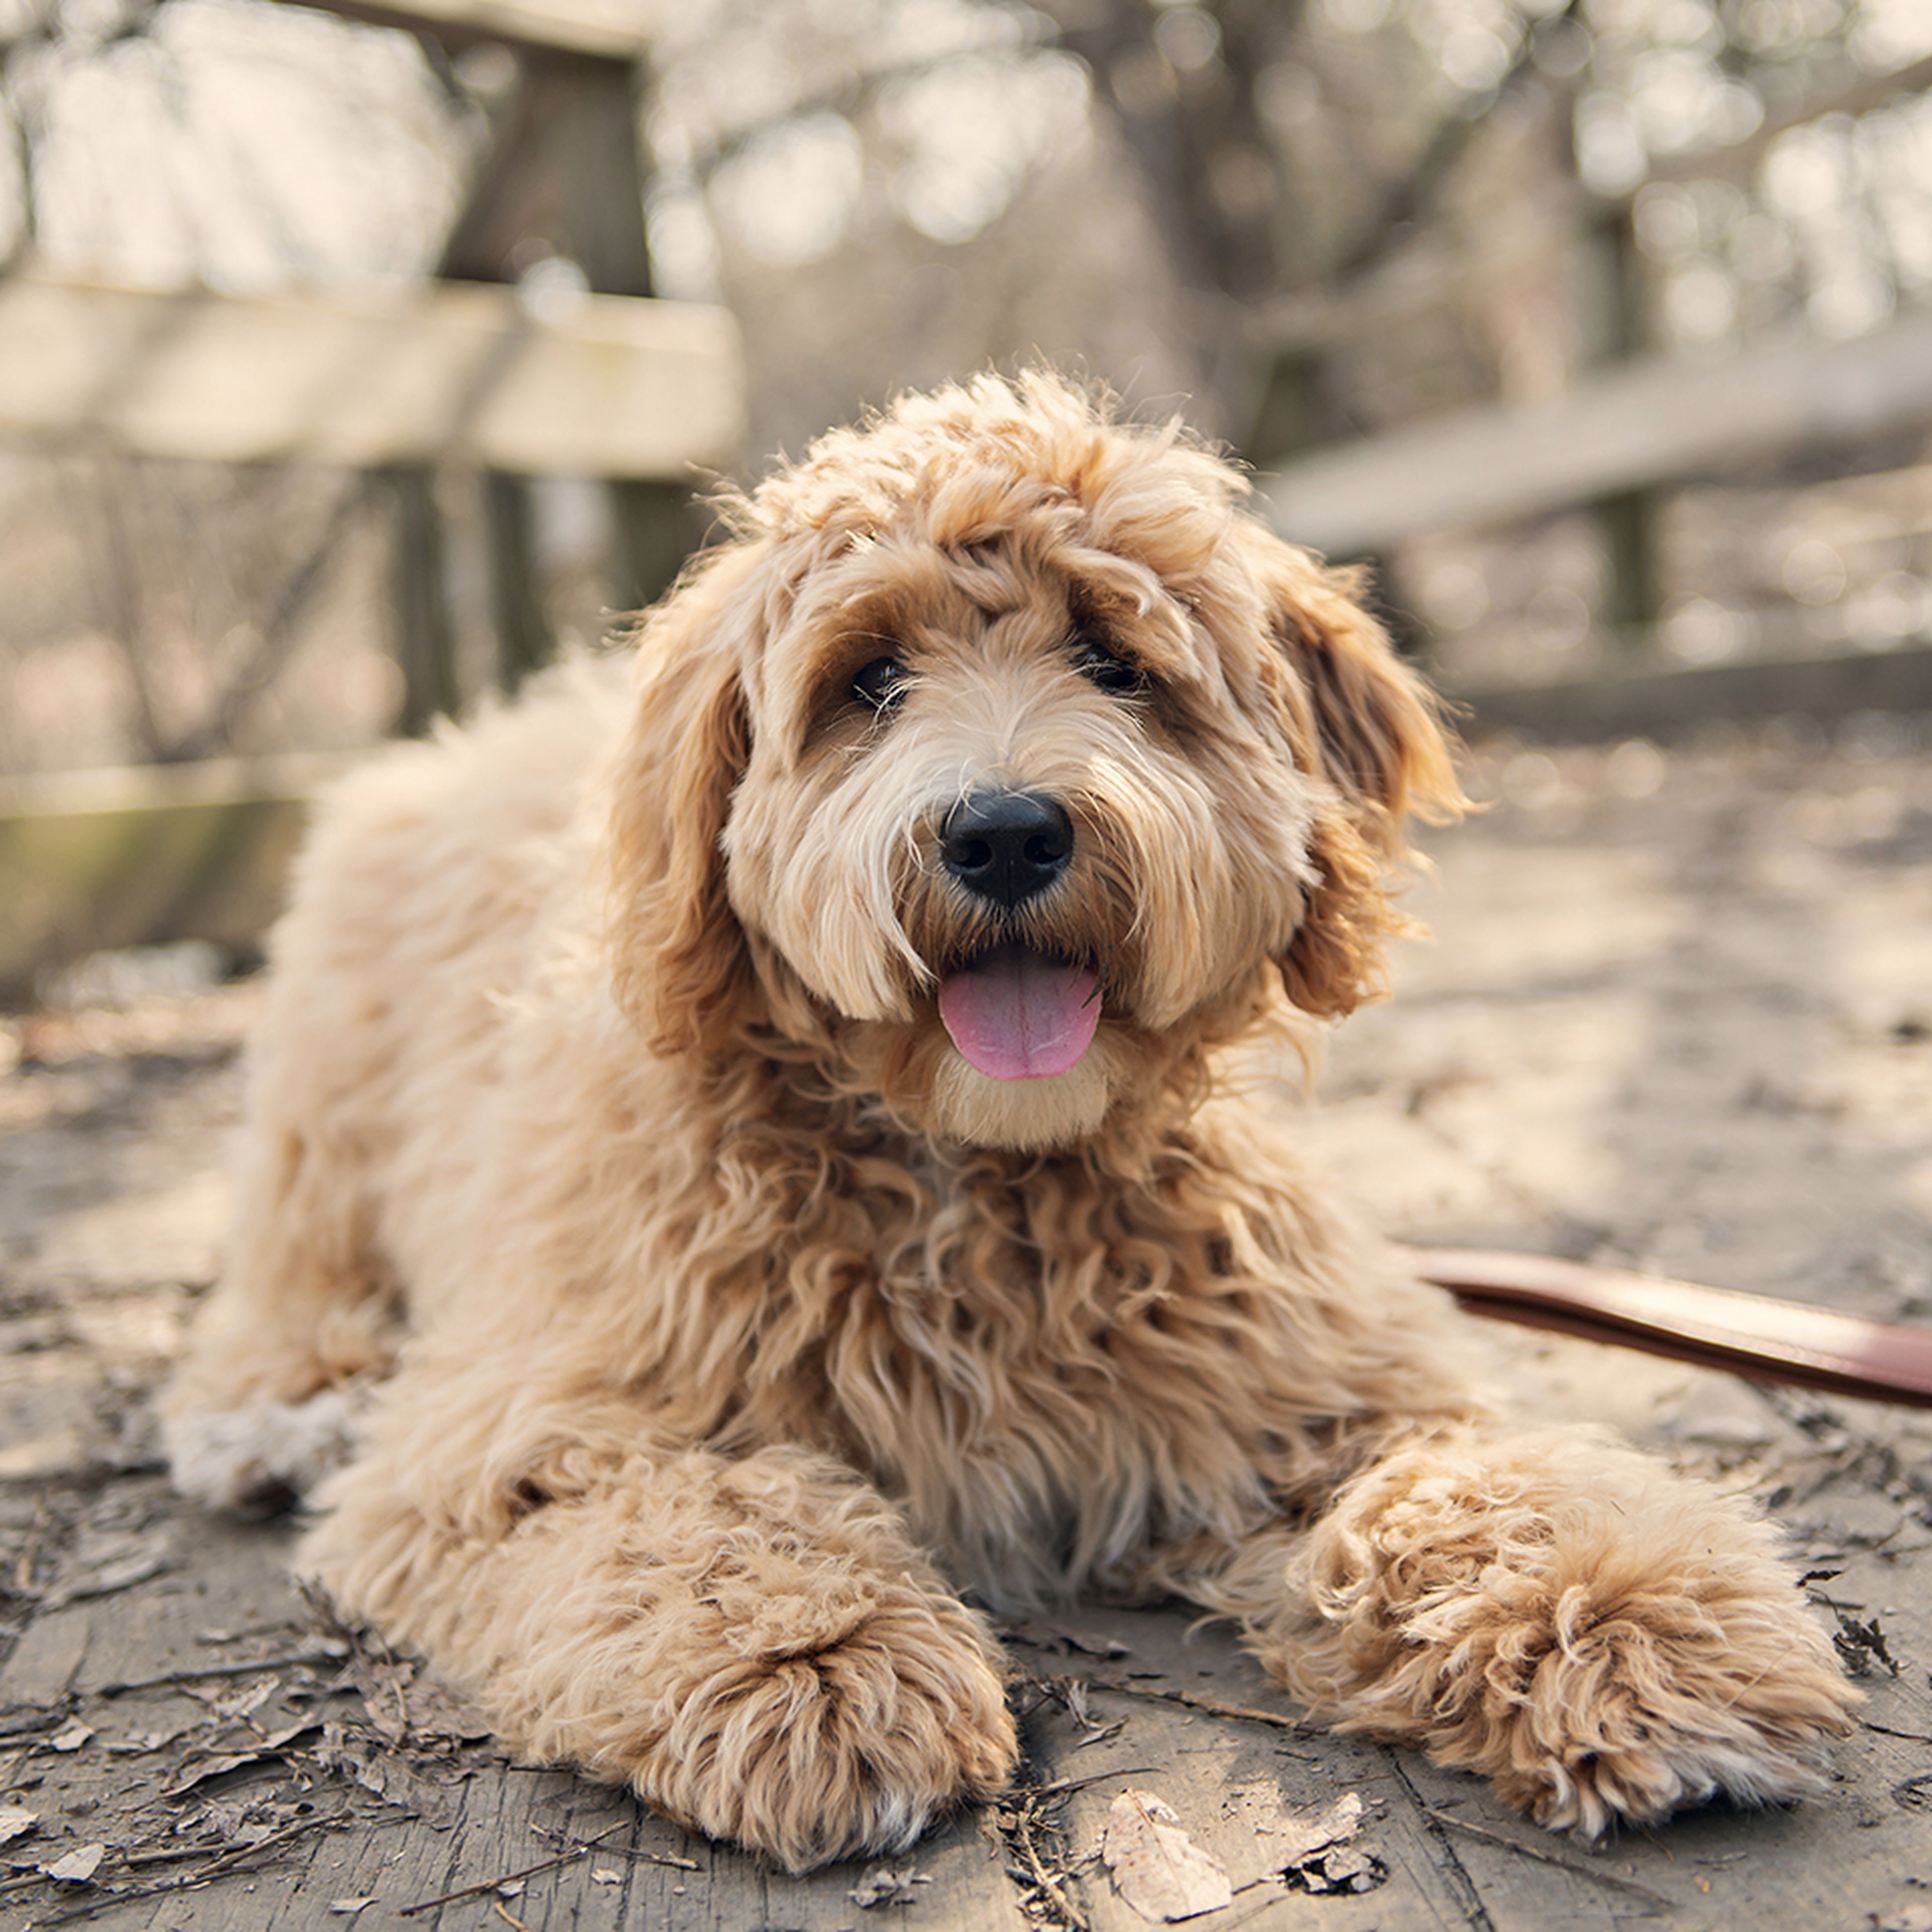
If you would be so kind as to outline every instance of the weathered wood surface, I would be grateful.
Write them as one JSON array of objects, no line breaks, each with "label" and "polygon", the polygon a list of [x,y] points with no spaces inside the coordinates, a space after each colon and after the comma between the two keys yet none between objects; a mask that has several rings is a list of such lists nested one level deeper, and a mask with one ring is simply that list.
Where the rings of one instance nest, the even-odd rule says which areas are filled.
[{"label": "weathered wood surface", "polygon": [[[286,1530],[209,1523],[167,1496],[140,1405],[215,1262],[222,1206],[220,1142],[236,1105],[236,1039],[255,993],[242,986],[179,1007],[16,1019],[0,1034],[0,1612],[11,1649],[0,1670],[0,1802],[35,1819],[0,1848],[0,1925],[189,1928],[439,1928],[824,1932],[876,1924],[958,1932],[1084,1922],[1104,1932],[1142,1924],[1093,1857],[1112,1802],[1127,1789],[1157,1796],[1241,1890],[1201,1927],[1397,1932],[1464,1925],[1514,1932],[1651,1922],[1685,1932],[1858,1932],[1913,1924],[1932,1878],[1932,1418],[1755,1391],[1688,1368],[1536,1339],[1523,1358],[1561,1413],[1600,1414],[1776,1499],[1798,1547],[1848,1621],[1870,1698],[1826,1797],[1789,1813],[1701,1814],[1592,1850],[1536,1833],[1469,1780],[1370,1744],[1309,1735],[1227,1638],[1177,1612],[1080,1613],[1016,1631],[1012,1650],[1030,1752],[1026,1782],[1005,1806],[955,1821],[889,1874],[856,1864],[795,1882],[680,1834],[614,1794],[556,1772],[514,1769],[406,1670],[320,1622],[284,1576]],[[1517,754],[1487,775],[1511,802],[1439,841],[1442,878],[1420,904],[1441,937],[1404,961],[1402,996],[1342,1032],[1309,1138],[1401,1234],[1556,1249],[1922,1321],[1932,1302],[1932,773],[1921,754],[1796,756],[1732,746],[1719,754]],[[1288,1822],[1356,1793],[1370,1891],[1316,1896],[1280,1879]],[[40,1868],[100,1844],[92,1881],[55,1881]]]},{"label": "weathered wood surface", "polygon": [[1261,500],[1276,527],[1292,539],[1333,555],[1362,555],[1427,530],[1503,524],[1635,488],[1718,472],[1764,454],[1883,434],[1932,420],[1932,314],[1912,313],[1859,340],[1751,347],[1718,364],[1657,356],[1593,378],[1568,396],[1545,404],[1485,404],[1309,453],[1261,482]]},{"label": "weathered wood surface", "polygon": [[106,286],[26,272],[0,281],[0,434],[53,445],[92,436],[137,455],[228,462],[304,460],[356,469],[457,458],[502,472],[672,479],[734,459],[744,432],[744,384],[735,322],[717,307],[613,296],[583,295],[566,314],[538,320],[522,307],[514,290],[479,284],[412,284],[355,294],[290,291],[254,297]]}]

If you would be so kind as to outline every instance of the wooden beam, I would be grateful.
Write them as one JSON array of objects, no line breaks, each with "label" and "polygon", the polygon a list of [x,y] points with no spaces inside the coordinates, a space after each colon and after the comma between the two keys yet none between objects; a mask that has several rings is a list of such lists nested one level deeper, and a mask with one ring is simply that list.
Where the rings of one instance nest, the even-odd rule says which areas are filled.
[{"label": "wooden beam", "polygon": [[286,872],[300,843],[314,788],[353,761],[340,756],[293,756],[0,778],[0,1006],[31,1000],[37,968],[98,950],[198,938],[245,952],[256,948],[284,902]]},{"label": "wooden beam", "polygon": [[1623,666],[1556,685],[1452,687],[1448,694],[1468,716],[1466,732],[1510,731],[1552,742],[1609,742],[1640,735],[1669,742],[1688,737],[1717,719],[1734,722],[1795,716],[1836,721],[1860,712],[1910,713],[1932,709],[1932,646],[1909,644],[1878,652],[1850,651],[1800,658],[1774,658],[1712,665],[1645,669]]},{"label": "wooden beam", "polygon": [[640,59],[647,46],[642,9],[632,0],[407,0],[407,4],[384,4],[384,0],[295,0],[295,3],[355,20],[432,36],[452,50],[485,42],[626,64]]},{"label": "wooden beam", "polygon": [[1484,406],[1312,453],[1259,484],[1264,509],[1286,536],[1333,555],[1362,555],[1430,530],[1497,526],[1646,485],[1724,472],[1742,462],[1788,448],[1859,438],[1932,421],[1932,314],[1916,312],[1863,339],[1750,349],[1715,366],[1660,358],[1628,365],[1546,406]]},{"label": "wooden beam", "polygon": [[0,280],[0,436],[45,445],[98,440],[136,454],[234,462],[307,460],[355,469],[454,458],[514,472],[666,480],[733,460],[744,433],[743,384],[736,323],[721,308],[586,295],[560,320],[536,320],[508,289],[460,284],[411,285],[354,296],[296,292],[249,298],[106,286],[26,274]]}]

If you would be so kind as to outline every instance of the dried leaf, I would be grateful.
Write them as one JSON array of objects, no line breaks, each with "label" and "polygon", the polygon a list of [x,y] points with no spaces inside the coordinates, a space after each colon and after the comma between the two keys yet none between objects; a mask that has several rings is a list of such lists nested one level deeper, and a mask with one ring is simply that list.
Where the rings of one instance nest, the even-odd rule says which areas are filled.
[{"label": "dried leaf", "polygon": [[1878,1616],[1862,1623],[1840,1607],[1836,1612],[1839,1628],[1832,1640],[1849,1674],[1856,1676],[1870,1675],[1875,1664],[1881,1665],[1894,1678],[1899,1675],[1900,1666],[1890,1652]]},{"label": "dried leaf", "polygon": [[377,1902],[377,1895],[370,1895],[339,1898],[330,1901],[328,1909],[332,1914],[340,1916],[354,1916],[370,1905]]},{"label": "dried leaf", "polygon": [[406,1693],[416,1673],[412,1661],[370,1657],[358,1648],[352,1653],[350,1668],[362,1696],[369,1724],[392,1746],[406,1741],[410,1727]]},{"label": "dried leaf", "polygon": [[434,1826],[446,1813],[436,1787],[415,1772],[401,1757],[373,1743],[352,1738],[341,1725],[332,1722],[325,1726],[323,1740],[315,1755],[323,1769],[345,1776],[386,1802],[410,1808]]},{"label": "dried leaf", "polygon": [[616,1870],[606,1867],[594,1868],[590,1874],[592,1882],[596,1885],[609,1886],[622,1883],[622,1874]]},{"label": "dried leaf", "polygon": [[38,1822],[38,1815],[23,1808],[0,1805],[0,1845],[4,1845],[33,1831]]},{"label": "dried leaf", "polygon": [[412,1741],[469,1742],[488,1738],[492,1734],[491,1725],[455,1693],[432,1677],[418,1675],[406,1685],[404,1693]]},{"label": "dried leaf", "polygon": [[1114,1799],[1102,1840],[1102,1856],[1122,1898],[1142,1916],[1154,1923],[1180,1922],[1226,1906],[1232,1901],[1232,1886],[1223,1868],[1194,1845],[1168,1805],[1153,1793],[1129,1790]]},{"label": "dried leaf", "polygon": [[173,1554],[172,1532],[164,1526],[131,1528],[87,1527],[82,1529],[64,1574],[44,1599],[45,1608],[59,1607],[76,1600],[109,1594],[148,1580],[169,1567]]},{"label": "dried leaf", "polygon": [[1316,1854],[1283,1872],[1282,1877],[1291,1886],[1316,1894],[1366,1892],[1387,1881],[1387,1868],[1380,1859],[1366,1850],[1355,1846],[1336,1846]]},{"label": "dried leaf", "polygon": [[70,1753],[79,1750],[94,1736],[92,1728],[76,1718],[70,1720],[47,1740],[48,1748],[57,1752]]},{"label": "dried leaf", "polygon": [[1004,1620],[1000,1628],[1009,1640],[1064,1655],[1078,1654],[1113,1661],[1132,1654],[1129,1646],[1116,1638],[1079,1633],[1058,1625],[1048,1625],[1022,1618]]},{"label": "dried leaf", "polygon": [[1084,1678],[1057,1677],[1050,1680],[1050,1686],[1063,1701],[1070,1715],[1083,1726],[1083,1733],[1072,1748],[1078,1749],[1109,1740],[1124,1729],[1125,1718],[1109,1723],[1094,1714],[1088,1700],[1090,1685]]},{"label": "dried leaf", "polygon": [[204,1831],[214,1832],[225,1845],[246,1847],[260,1844],[280,1832],[304,1816],[304,1807],[272,1799],[241,1798],[210,1799],[203,1804],[194,1822]]},{"label": "dried leaf", "polygon": [[1301,1866],[1332,1846],[1347,1842],[1358,1832],[1364,1817],[1364,1805],[1358,1793],[1344,1792],[1325,1808],[1287,1814],[1273,1832],[1286,1840],[1286,1846],[1274,1854],[1279,1858],[1278,1870]]},{"label": "dried leaf", "polygon": [[259,1750],[237,1754],[219,1754],[203,1760],[160,1794],[165,1798],[174,1798],[185,1796],[199,1785],[239,1768],[254,1765],[275,1755],[273,1752]]},{"label": "dried leaf", "polygon": [[70,1883],[90,1883],[107,1852],[104,1844],[95,1843],[80,1846],[58,1860],[40,1868],[44,1875],[50,1880]]},{"label": "dried leaf", "polygon": [[280,1753],[295,1741],[323,1730],[323,1724],[310,1718],[263,1735],[260,1748],[265,1754]]},{"label": "dried leaf", "polygon": [[917,1897],[915,1887],[932,1882],[928,1876],[916,1872],[910,1864],[902,1867],[880,1864],[869,1868],[859,1885],[848,1892],[846,1896],[865,1910],[885,1906],[910,1904]]}]

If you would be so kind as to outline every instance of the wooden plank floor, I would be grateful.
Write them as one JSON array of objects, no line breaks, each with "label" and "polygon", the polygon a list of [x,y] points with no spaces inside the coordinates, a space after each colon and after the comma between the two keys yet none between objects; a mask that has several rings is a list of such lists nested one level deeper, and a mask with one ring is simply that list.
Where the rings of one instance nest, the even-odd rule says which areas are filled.
[{"label": "wooden plank floor", "polygon": [[[0,1041],[0,1927],[531,1928],[531,1932],[815,1932],[878,1925],[952,1932],[1084,1924],[1106,1932],[1144,1925],[1096,1856],[1111,1804],[1125,1790],[1152,1794],[1228,1873],[1233,1903],[1191,1924],[1370,1932],[1474,1928],[1888,1928],[1932,1926],[1932,1418],[1750,1389],[1700,1372],[1576,1344],[1508,1340],[1506,1366],[1545,1408],[1606,1418],[1778,1504],[1869,1696],[1826,1797],[1787,1813],[1706,1812],[1590,1850],[1528,1828],[1473,1782],[1373,1744],[1310,1734],[1223,1633],[1174,1611],[1081,1613],[1010,1634],[1028,1764],[1005,1804],[958,1819],[902,1861],[789,1879],[667,1826],[609,1790],[506,1763],[462,1710],[398,1660],[320,1616],[286,1579],[286,1528],[211,1522],[168,1494],[142,1404],[219,1252],[223,1139],[236,1108],[236,1042],[255,995],[245,986],[171,1005],[14,1020]],[[1896,734],[1820,751],[1791,733],[1682,754],[1499,752],[1482,770],[1499,808],[1438,842],[1442,878],[1418,899],[1439,939],[1405,959],[1397,1001],[1354,1022],[1335,1046],[1308,1138],[1398,1234],[1592,1255],[1902,1319],[1932,1317],[1932,763]],[[1353,1793],[1363,1810],[1352,1840],[1296,1864],[1297,1829]]]}]

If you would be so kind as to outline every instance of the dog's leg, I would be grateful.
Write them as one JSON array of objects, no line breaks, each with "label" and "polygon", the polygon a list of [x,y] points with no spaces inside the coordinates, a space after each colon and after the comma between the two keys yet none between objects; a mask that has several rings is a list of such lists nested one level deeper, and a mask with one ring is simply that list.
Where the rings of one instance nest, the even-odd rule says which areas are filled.
[{"label": "dog's leg", "polygon": [[400,1313],[373,1252],[364,1178],[350,1136],[328,1132],[326,1111],[306,1094],[289,1091],[303,1070],[289,1070],[265,1054],[268,1066],[255,1080],[245,1164],[238,1174],[238,1209],[223,1278],[198,1316],[186,1355],[160,1400],[164,1437],[177,1487],[208,1506],[262,1514],[288,1505],[344,1460],[348,1451],[356,1385],[389,1368],[400,1334]]},{"label": "dog's leg", "polygon": [[[556,1412],[554,1433],[513,1401],[472,1438],[443,1385],[424,1399],[451,1418],[458,1438],[420,1460],[441,1430],[411,1414],[410,1374],[392,1388],[370,1451],[329,1485],[332,1510],[303,1553],[346,1612],[368,1618],[476,1693],[505,1741],[538,1760],[573,1762],[596,1777],[622,1782],[686,1828],[759,1850],[794,1870],[847,1855],[902,1851],[939,1813],[1002,1788],[1016,1758],[997,1648],[981,1620],[946,1589],[886,1502],[824,1456],[787,1447],[734,1457],[643,1450],[640,1420],[590,1400]],[[458,1490],[447,1472],[470,1470],[472,1486]]]},{"label": "dog's leg", "polygon": [[1451,1432],[1396,1451],[1354,1479],[1304,1538],[1274,1539],[1274,1574],[1286,1551],[1288,1600],[1278,1612],[1251,1619],[1252,1640],[1264,1663],[1316,1714],[1348,1730],[1420,1744],[1440,1762],[1486,1774],[1504,1798],[1546,1826],[1596,1835],[1615,1820],[1650,1820],[1721,1794],[1744,1803],[1788,1800],[1818,1788],[1822,1745],[1856,1701],[1762,1523],[1742,1504],[1596,1434],[1576,1430],[1502,1436]]}]

